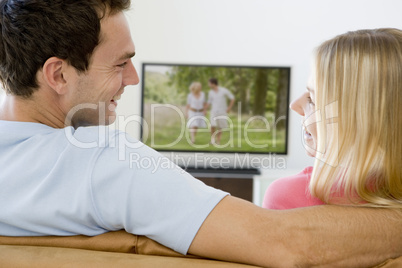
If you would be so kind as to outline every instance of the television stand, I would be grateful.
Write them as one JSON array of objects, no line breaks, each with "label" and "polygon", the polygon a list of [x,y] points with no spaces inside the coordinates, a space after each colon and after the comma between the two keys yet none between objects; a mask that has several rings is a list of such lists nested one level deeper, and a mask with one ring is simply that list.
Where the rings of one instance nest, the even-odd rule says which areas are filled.
[{"label": "television stand", "polygon": [[243,168],[239,169],[233,168],[196,168],[186,167],[188,168],[181,167],[189,173],[196,177],[196,176],[205,177],[214,177],[218,176],[224,178],[237,178],[235,177],[242,178],[253,178],[253,176],[261,174],[259,169],[253,168]]},{"label": "television stand", "polygon": [[206,184],[215,188],[228,192],[232,195],[252,202],[253,200],[253,177],[256,175],[260,175],[260,170],[251,168],[243,169],[217,168],[184,168],[186,171],[196,178],[200,180]]}]

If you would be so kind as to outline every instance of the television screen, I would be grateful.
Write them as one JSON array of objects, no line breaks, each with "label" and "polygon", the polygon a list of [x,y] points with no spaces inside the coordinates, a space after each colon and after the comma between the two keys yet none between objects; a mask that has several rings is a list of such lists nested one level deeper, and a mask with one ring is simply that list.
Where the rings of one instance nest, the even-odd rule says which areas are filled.
[{"label": "television screen", "polygon": [[289,101],[290,67],[257,66],[230,66],[167,64],[143,63],[142,70],[142,116],[143,120],[141,138],[144,143],[159,151],[164,151],[229,153],[286,154],[287,150],[288,113]]}]

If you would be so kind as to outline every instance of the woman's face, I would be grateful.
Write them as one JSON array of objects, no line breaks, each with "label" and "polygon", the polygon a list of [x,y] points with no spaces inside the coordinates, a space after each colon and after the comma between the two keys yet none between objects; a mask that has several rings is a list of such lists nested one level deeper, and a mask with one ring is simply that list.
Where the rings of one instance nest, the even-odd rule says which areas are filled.
[{"label": "woman's face", "polygon": [[199,93],[201,90],[201,85],[197,85],[195,88],[194,92],[197,93]]},{"label": "woman's face", "polygon": [[201,92],[202,87],[201,84],[198,84],[194,85],[191,89],[192,93],[197,94],[200,92]]},{"label": "woman's face", "polygon": [[290,104],[290,108],[302,116],[303,134],[304,146],[308,155],[313,157],[316,156],[317,142],[317,128],[316,124],[317,120],[316,118],[315,101],[315,89],[314,87],[315,83],[315,79],[314,74],[311,74],[307,85],[307,89],[305,93],[304,93]]}]

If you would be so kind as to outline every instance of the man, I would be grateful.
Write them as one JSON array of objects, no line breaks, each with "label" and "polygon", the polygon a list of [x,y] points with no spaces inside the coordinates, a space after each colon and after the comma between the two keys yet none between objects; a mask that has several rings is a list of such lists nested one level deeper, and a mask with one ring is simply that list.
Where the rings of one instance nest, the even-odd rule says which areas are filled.
[{"label": "man", "polygon": [[159,154],[121,132],[112,131],[98,125],[112,123],[116,117],[115,109],[125,86],[138,84],[139,80],[131,59],[136,52],[123,11],[129,7],[130,1],[118,0],[33,0],[3,1],[0,5],[0,80],[7,93],[0,108],[0,204],[0,235],[15,236],[70,235],[74,234],[95,235],[109,231],[123,229],[135,234],[145,235],[179,252],[219,259],[253,264],[262,266],[329,265],[369,266],[402,254],[402,213],[392,210],[347,208],[332,206],[323,206],[291,211],[268,211],[204,185],[176,167],[162,168],[154,170],[129,165],[129,157],[134,153],[149,161],[161,158]]},{"label": "man", "polygon": [[[218,86],[218,80],[215,78],[209,78],[208,84],[211,89],[209,92],[208,97],[207,103],[205,107],[205,114],[207,109],[211,106],[210,118],[211,126],[211,144],[213,145],[220,144],[221,137],[222,133],[222,129],[228,128],[228,120],[227,115],[233,106],[235,101],[234,95],[227,89],[223,87]],[[227,99],[231,100],[229,106],[227,104]]]}]

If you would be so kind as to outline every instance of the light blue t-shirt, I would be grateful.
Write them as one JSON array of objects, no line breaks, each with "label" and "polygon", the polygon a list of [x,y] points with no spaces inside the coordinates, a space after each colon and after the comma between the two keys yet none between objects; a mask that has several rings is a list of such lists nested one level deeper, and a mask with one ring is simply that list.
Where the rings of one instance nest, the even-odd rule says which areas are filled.
[{"label": "light blue t-shirt", "polygon": [[0,121],[0,235],[9,236],[37,236],[50,235],[65,236],[79,234],[94,236],[110,230],[124,229],[130,233],[147,236],[176,251],[185,254],[202,223],[216,205],[227,193],[207,186],[184,171],[154,150],[131,138],[125,133],[102,127],[90,127],[55,129],[39,123]]}]

